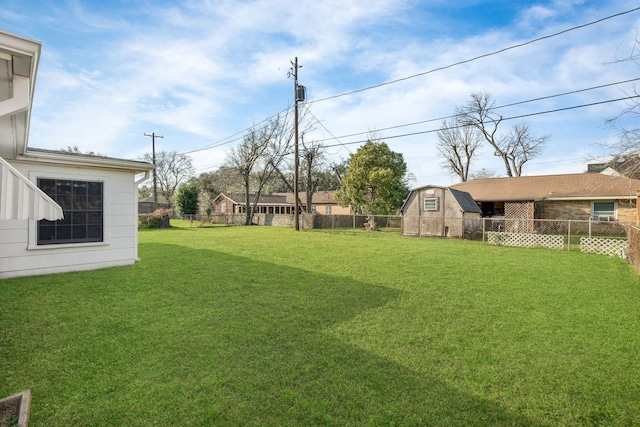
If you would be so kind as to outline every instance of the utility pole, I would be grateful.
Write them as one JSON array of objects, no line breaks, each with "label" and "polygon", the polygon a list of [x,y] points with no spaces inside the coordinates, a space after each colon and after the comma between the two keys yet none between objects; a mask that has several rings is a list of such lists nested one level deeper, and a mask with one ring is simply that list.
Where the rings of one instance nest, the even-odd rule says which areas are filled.
[{"label": "utility pole", "polygon": [[298,139],[299,141],[298,120],[298,101],[305,101],[305,90],[304,86],[298,86],[298,69],[302,67],[302,65],[298,65],[298,57],[295,57],[295,62],[291,62],[293,66],[292,67],[288,74],[289,77],[293,76],[294,80],[294,127],[295,131],[294,168],[294,195],[295,211],[294,222],[295,230],[299,231],[300,227],[299,220],[299,206],[298,202],[299,198],[299,146]]},{"label": "utility pole", "polygon": [[[145,133],[144,136],[152,137],[152,162],[154,166],[156,165],[155,142],[155,138],[163,138],[163,136],[153,133],[149,134]],[[153,195],[154,199],[153,210],[156,211],[157,209],[157,182],[156,171],[154,167],[153,174]]]}]

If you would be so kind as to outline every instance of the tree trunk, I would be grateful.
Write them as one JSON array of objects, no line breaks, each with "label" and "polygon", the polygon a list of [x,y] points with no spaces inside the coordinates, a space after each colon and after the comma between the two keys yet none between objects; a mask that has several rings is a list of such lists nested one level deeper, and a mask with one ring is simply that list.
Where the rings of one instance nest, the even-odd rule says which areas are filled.
[{"label": "tree trunk", "polygon": [[249,187],[248,178],[245,183],[245,225],[250,225],[252,224],[252,220],[253,208],[250,202]]}]

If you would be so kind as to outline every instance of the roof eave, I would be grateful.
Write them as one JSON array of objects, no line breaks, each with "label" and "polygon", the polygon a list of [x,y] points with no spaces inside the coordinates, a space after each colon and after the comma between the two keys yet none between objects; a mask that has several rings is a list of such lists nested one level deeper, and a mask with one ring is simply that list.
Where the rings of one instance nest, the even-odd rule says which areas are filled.
[{"label": "roof eave", "polygon": [[109,157],[70,154],[61,152],[44,152],[28,150],[23,154],[16,157],[16,161],[21,162],[32,162],[51,164],[66,166],[98,168],[132,171],[136,173],[142,173],[153,170],[156,167],[150,163],[139,161],[113,158]]},{"label": "roof eave", "polygon": [[41,54],[41,42],[15,35],[5,31],[0,30],[0,51],[11,56],[11,61],[14,75],[28,78],[28,105],[26,109],[22,109],[13,115],[14,119],[23,123],[16,123],[16,128],[20,130],[20,134],[14,134],[14,149],[15,155],[20,155],[27,151],[32,105],[39,62]]},{"label": "roof eave", "polygon": [[608,195],[606,196],[591,196],[593,197],[585,196],[559,197],[551,197],[540,199],[538,200],[545,201],[568,201],[591,200],[600,200],[623,199],[633,199],[633,200],[637,199],[637,195]]}]

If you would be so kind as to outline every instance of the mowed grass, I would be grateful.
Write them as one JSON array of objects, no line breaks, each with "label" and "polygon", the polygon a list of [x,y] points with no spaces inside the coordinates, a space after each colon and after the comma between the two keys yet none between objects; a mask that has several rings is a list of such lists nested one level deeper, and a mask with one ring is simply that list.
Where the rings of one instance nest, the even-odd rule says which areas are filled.
[{"label": "mowed grass", "polygon": [[598,425],[640,425],[640,281],[625,261],[604,256],[559,251],[494,247],[477,242],[436,239],[403,238],[389,233],[333,233],[266,227],[193,228],[140,231],[140,263],[128,267],[0,281],[0,397],[31,388],[33,397],[30,426],[178,426],[241,425],[245,426]]}]

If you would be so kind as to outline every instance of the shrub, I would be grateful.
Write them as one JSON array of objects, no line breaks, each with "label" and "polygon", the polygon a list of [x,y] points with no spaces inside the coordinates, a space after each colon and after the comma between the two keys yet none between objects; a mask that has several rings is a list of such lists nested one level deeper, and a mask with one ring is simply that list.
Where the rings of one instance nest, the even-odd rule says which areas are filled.
[{"label": "shrub", "polygon": [[167,228],[171,227],[170,223],[170,219],[174,212],[170,209],[158,209],[152,213],[146,214],[138,214],[138,225],[139,229]]}]

